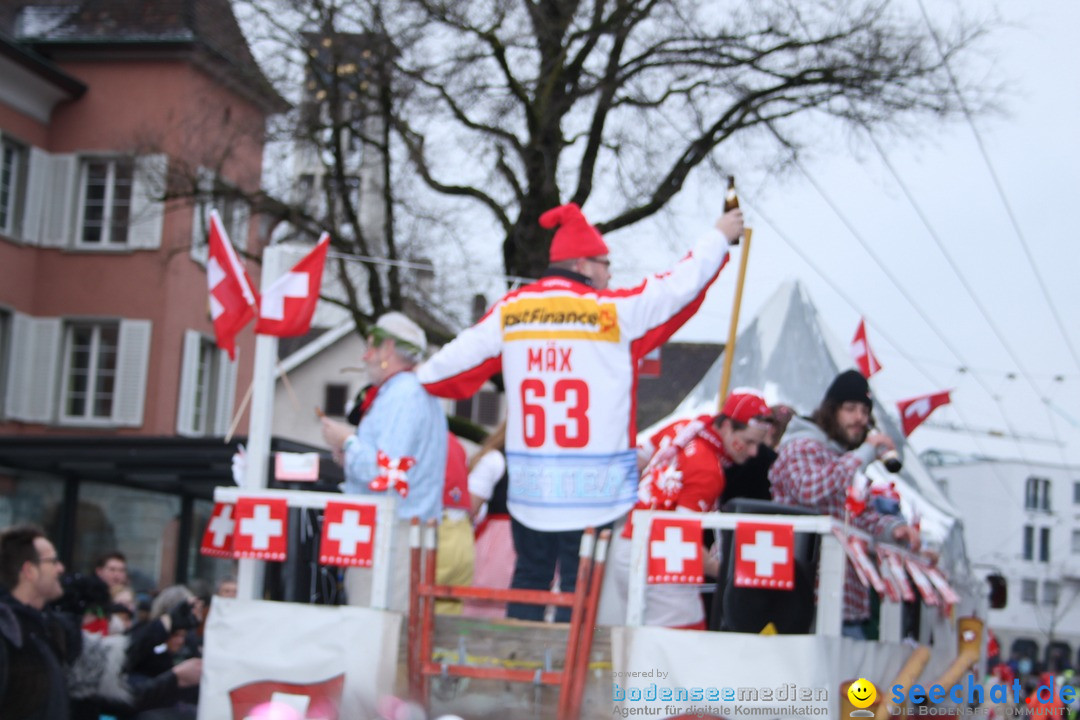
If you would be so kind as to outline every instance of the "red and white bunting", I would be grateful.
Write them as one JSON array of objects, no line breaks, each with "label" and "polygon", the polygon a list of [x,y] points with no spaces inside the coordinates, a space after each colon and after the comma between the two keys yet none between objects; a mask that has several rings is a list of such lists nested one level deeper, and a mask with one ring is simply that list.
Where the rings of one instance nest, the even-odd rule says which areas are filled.
[{"label": "red and white bunting", "polygon": [[932,583],[925,573],[926,567],[914,559],[906,558],[905,564],[909,573],[925,603],[930,606],[938,606],[940,601]]},{"label": "red and white bunting", "polygon": [[886,590],[884,583],[869,555],[867,543],[862,538],[855,535],[847,535],[838,528],[834,528],[833,533],[839,539],[845,548],[845,552],[861,583],[865,586],[871,587],[880,594],[884,594]]},{"label": "red and white bunting", "polygon": [[234,544],[234,557],[276,561],[283,561],[287,555],[288,510],[287,500],[280,498],[239,497],[236,504],[236,528]]},{"label": "red and white bunting", "polygon": [[255,333],[282,337],[293,337],[303,335],[309,331],[312,318],[318,302],[322,276],[330,237],[324,232],[315,247],[289,271],[273,282],[269,287],[263,288]]},{"label": "red and white bunting", "polygon": [[877,568],[884,585],[885,593],[884,599],[894,603],[899,602],[901,597],[899,581],[895,579],[892,568],[886,563],[879,550],[877,556]]},{"label": "red and white bunting", "polygon": [[376,521],[376,509],[375,505],[344,502],[328,502],[324,512],[323,525],[319,551],[319,560],[320,564],[342,567],[348,566],[371,567],[372,563]]},{"label": "red and white bunting", "polygon": [[909,436],[920,424],[926,420],[934,409],[950,402],[950,391],[943,391],[904,400],[897,403],[905,437]]},{"label": "red and white bunting", "polygon": [[648,543],[647,580],[648,584],[696,584],[704,581],[701,520],[694,518],[657,518],[651,525]]},{"label": "red and white bunting", "polygon": [[864,377],[869,378],[881,369],[881,365],[869,345],[866,332],[865,320],[861,318],[850,347],[851,354],[860,372]]},{"label": "red and white bunting", "polygon": [[741,522],[736,524],[734,534],[735,564],[734,586],[764,589],[794,590],[794,526],[774,523]]},{"label": "red and white bunting", "polygon": [[953,606],[957,604],[960,599],[949,583],[945,576],[937,566],[926,566],[924,569],[927,576],[947,606]]},{"label": "red and white bunting", "polygon": [[906,602],[914,601],[916,597],[907,576],[902,557],[884,545],[878,545],[877,550],[879,561],[879,567],[883,573],[888,572],[889,576],[896,584],[901,599]]},{"label": "red and white bunting", "polygon": [[231,559],[233,555],[233,542],[235,526],[234,512],[236,508],[230,503],[215,503],[213,510],[201,541],[200,553],[206,556]]}]

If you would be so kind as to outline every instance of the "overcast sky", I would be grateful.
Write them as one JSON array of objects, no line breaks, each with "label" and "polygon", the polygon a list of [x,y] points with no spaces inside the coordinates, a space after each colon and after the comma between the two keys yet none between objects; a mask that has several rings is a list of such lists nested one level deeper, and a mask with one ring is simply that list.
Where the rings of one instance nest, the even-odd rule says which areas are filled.
[{"label": "overcast sky", "polygon": [[[740,323],[743,328],[782,281],[796,278],[805,285],[830,331],[846,346],[864,315],[871,343],[884,368],[873,380],[876,392],[887,402],[952,388],[954,405],[936,411],[931,421],[1038,438],[1024,442],[920,427],[909,439],[916,450],[940,448],[1036,461],[1080,464],[1080,322],[1075,311],[1080,305],[1080,251],[1075,216],[1080,185],[1078,130],[1080,87],[1073,74],[1080,66],[1080,48],[1073,37],[1080,24],[1078,0],[1005,0],[995,4],[1006,24],[991,40],[993,73],[1006,80],[1005,114],[978,118],[974,122],[1020,228],[1013,227],[970,125],[960,120],[944,126],[932,120],[912,139],[890,139],[883,149],[895,176],[871,143],[852,145],[839,138],[809,153],[802,164],[810,179],[796,170],[778,179],[736,167],[748,221],[755,229]],[[640,245],[651,234],[641,225],[611,236],[617,284],[630,284],[656,263],[670,263],[686,246],[679,242],[665,257]],[[738,267],[735,262],[727,268],[698,315],[675,338],[682,340],[725,340]],[[692,237],[711,225],[716,213],[701,198],[722,190],[721,178],[702,177],[654,227]],[[855,235],[813,186],[819,186],[856,231]],[[938,0],[924,0],[930,12],[942,12]],[[919,211],[907,200],[901,182],[913,196]],[[1053,319],[1047,295],[1063,324]],[[992,4],[966,3],[984,11]]]}]

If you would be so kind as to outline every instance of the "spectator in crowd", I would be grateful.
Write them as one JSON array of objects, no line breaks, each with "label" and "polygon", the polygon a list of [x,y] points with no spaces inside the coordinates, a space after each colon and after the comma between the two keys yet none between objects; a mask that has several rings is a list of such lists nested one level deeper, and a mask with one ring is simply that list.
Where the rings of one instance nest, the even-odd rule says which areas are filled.
[{"label": "spectator in crowd", "polygon": [[[443,517],[438,529],[436,582],[441,585],[471,585],[473,581],[475,561],[475,547],[473,529],[470,517],[470,498],[468,490],[467,456],[464,448],[453,432],[447,432],[447,459],[443,497]],[[444,614],[462,614],[462,600],[438,599],[435,606],[436,612]]]},{"label": "spectator in crowd", "polygon": [[726,473],[724,489],[720,499],[721,509],[728,500],[736,498],[749,498],[765,500],[771,500],[772,496],[768,476],[769,471],[778,456],[777,449],[787,426],[794,414],[794,410],[789,406],[779,404],[771,406],[773,422],[768,426],[765,439],[761,444],[756,455],[743,464],[731,466]]},{"label": "spectator in crowd", "polygon": [[[842,520],[845,516],[845,502],[848,490],[864,468],[886,451],[895,448],[893,441],[881,432],[870,432],[872,400],[868,382],[858,371],[850,370],[838,375],[829,386],[821,403],[810,418],[795,417],[790,422],[769,476],[774,501],[809,508]],[[864,624],[870,617],[869,591],[859,581],[853,568],[848,563],[844,582],[843,631],[847,637],[866,639]],[[918,550],[918,534],[897,515],[885,516],[868,506],[864,511],[851,519],[852,524],[878,538],[907,544]]]},{"label": "spectator in crowd", "polygon": [[0,715],[5,720],[68,720],[70,712],[65,673],[67,667],[81,652],[81,639],[77,619],[65,617],[46,609],[46,604],[59,599],[63,594],[61,578],[64,568],[53,545],[39,528],[20,524],[5,530],[0,536],[0,675]]},{"label": "spectator in crowd", "polygon": [[[344,463],[346,494],[368,494],[398,491],[397,516],[393,548],[390,608],[404,613],[408,610],[409,572],[409,527],[413,517],[424,521],[441,519],[446,462],[447,422],[439,402],[425,391],[413,370],[426,351],[427,343],[423,330],[401,312],[390,312],[380,317],[368,334],[364,363],[373,387],[374,398],[355,429],[351,425],[324,417],[321,421],[323,436],[334,454]],[[372,572],[371,568],[351,568],[346,575],[346,588],[351,604],[366,605],[370,603]],[[389,481],[390,467],[409,465],[404,482]]]},{"label": "spectator in crowd", "polygon": [[[502,370],[508,401],[506,457],[509,468],[508,504],[517,556],[513,588],[548,590],[558,568],[560,590],[575,590],[581,536],[584,528],[607,526],[633,506],[637,479],[635,410],[636,369],[638,360],[670,337],[696,310],[728,258],[728,245],[737,241],[743,226],[741,210],[733,210],[718,220],[719,235],[704,240],[670,272],[652,275],[634,289],[609,291],[610,265],[608,245],[574,203],[548,210],[538,219],[543,227],[556,229],[549,250],[550,266],[540,280],[506,294],[481,320],[444,347],[417,371],[426,387],[439,396],[460,398],[472,396],[491,375]],[[509,617],[540,621],[545,611],[540,605],[510,604]],[[566,622],[570,609],[560,607],[555,619]]]},{"label": "spectator in crowd", "polygon": [[[179,666],[188,632],[196,629],[204,615],[204,604],[181,584],[164,588],[153,601],[149,620],[132,628],[126,655],[125,669],[132,687],[136,692],[144,691],[155,679]],[[194,717],[197,700],[197,686],[181,688],[179,681],[183,678],[177,677],[176,691],[167,707],[155,713],[154,720],[186,720]]]},{"label": "spectator in crowd", "polygon": [[[625,604],[629,588],[631,538],[633,534],[634,518],[638,510],[673,510],[678,512],[699,513],[714,510],[725,487],[725,476],[728,469],[754,459],[772,424],[772,413],[760,393],[747,389],[738,389],[729,394],[718,416],[677,421],[655,433],[648,442],[655,450],[641,477],[637,502],[622,531],[613,542],[609,559],[612,582],[605,590],[615,594],[614,602],[605,603],[606,613],[615,612],[600,621],[606,624],[622,624],[625,620]],[[646,590],[644,624],[687,629],[705,629],[705,610],[699,590],[695,585],[650,585]],[[716,576],[717,557],[704,552],[705,574]]]},{"label": "spectator in crowd", "polygon": [[99,558],[95,564],[95,574],[111,588],[129,585],[126,556],[118,551],[114,551]]},{"label": "spectator in crowd", "polygon": [[215,596],[229,598],[237,598],[237,584],[236,579],[232,576],[225,576],[217,581],[215,592]]},{"label": "spectator in crowd", "polygon": [[[505,457],[502,452],[505,444],[506,425],[505,421],[489,434],[468,464],[468,487],[475,530],[476,561],[473,584],[478,587],[508,589],[511,584],[516,556],[514,552],[510,518],[506,504],[508,482]],[[506,616],[506,603],[477,600],[467,600],[462,614],[472,617],[501,618]]]}]

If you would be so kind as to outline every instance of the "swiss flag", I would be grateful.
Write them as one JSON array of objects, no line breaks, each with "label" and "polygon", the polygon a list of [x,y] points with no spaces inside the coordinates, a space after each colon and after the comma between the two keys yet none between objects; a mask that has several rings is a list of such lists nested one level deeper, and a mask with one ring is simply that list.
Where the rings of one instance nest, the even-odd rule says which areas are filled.
[{"label": "swiss flag", "polygon": [[915,595],[907,576],[902,556],[883,545],[878,545],[877,550],[879,564],[883,577],[888,574],[899,593],[902,600],[906,602],[911,602],[915,600]]},{"label": "swiss flag", "polygon": [[259,316],[255,329],[256,333],[281,337],[291,337],[303,335],[309,330],[318,299],[322,275],[330,237],[324,232],[315,248],[296,264],[292,270],[279,278],[262,291]]},{"label": "swiss flag", "polygon": [[931,581],[925,573],[927,567],[916,561],[910,558],[906,558],[905,563],[909,573],[925,603],[929,606],[938,606],[940,603],[938,596]]},{"label": "swiss flag", "polygon": [[287,553],[288,509],[286,500],[281,498],[239,497],[236,504],[236,531],[234,537],[234,557],[278,561],[285,560]]},{"label": "swiss flag", "polygon": [[319,555],[320,564],[342,567],[347,566],[371,567],[376,523],[376,509],[374,505],[340,502],[328,502],[325,508]]},{"label": "swiss flag", "polygon": [[218,346],[227,352],[231,360],[235,360],[235,336],[253,318],[258,305],[258,300],[246,271],[239,260],[217,213],[214,209],[210,216],[207,270],[210,311]]},{"label": "swiss flag", "polygon": [[345,680],[345,674],[340,674],[323,681],[311,683],[298,683],[268,680],[249,683],[229,690],[229,698],[232,709],[232,717],[237,720],[249,718],[293,718],[297,720],[338,720]]},{"label": "swiss flag", "polygon": [[794,589],[794,526],[769,523],[741,522],[736,524],[734,533],[735,561],[734,586],[764,589],[790,590]]},{"label": "swiss flag", "polygon": [[233,555],[233,544],[235,525],[234,513],[235,507],[230,503],[216,503],[202,538],[200,549],[201,554],[213,557],[231,559]]},{"label": "swiss flag", "polygon": [[937,407],[950,403],[950,390],[921,396],[898,402],[898,407],[905,437],[909,436]]},{"label": "swiss flag", "polygon": [[648,546],[647,582],[651,584],[685,584],[700,583],[704,581],[702,546],[702,525],[700,519],[690,518],[656,518],[651,525]]},{"label": "swiss flag", "polygon": [[940,595],[946,606],[952,606],[957,604],[960,599],[949,583],[945,576],[940,569],[934,566],[928,566],[924,569],[926,575]]},{"label": "swiss flag", "polygon": [[860,318],[858,326],[850,347],[852,356],[859,370],[864,377],[869,378],[881,369],[881,365],[869,346],[864,319]]}]

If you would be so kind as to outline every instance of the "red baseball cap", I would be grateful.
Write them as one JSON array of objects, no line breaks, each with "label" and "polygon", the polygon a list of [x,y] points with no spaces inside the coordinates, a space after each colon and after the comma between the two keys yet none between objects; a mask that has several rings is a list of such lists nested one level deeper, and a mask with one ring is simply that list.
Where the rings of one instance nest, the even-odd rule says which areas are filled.
[{"label": "red baseball cap", "polygon": [[738,422],[748,424],[752,419],[762,417],[771,418],[772,412],[761,393],[749,388],[739,388],[732,391],[725,401],[720,414]]}]

